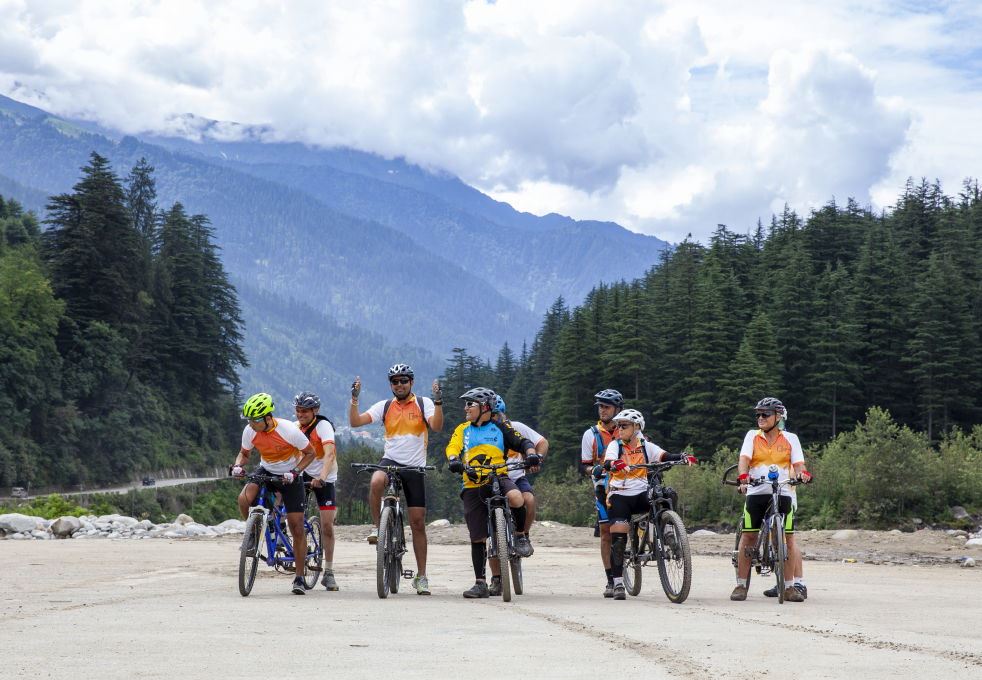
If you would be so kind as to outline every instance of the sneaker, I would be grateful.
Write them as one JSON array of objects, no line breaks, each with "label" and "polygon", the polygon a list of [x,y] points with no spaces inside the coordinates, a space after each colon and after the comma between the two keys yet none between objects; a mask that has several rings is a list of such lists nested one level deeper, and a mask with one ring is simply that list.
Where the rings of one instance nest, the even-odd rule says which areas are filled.
[{"label": "sneaker", "polygon": [[500,576],[492,576],[491,582],[489,588],[489,596],[500,596],[502,593],[502,584]]},{"label": "sneaker", "polygon": [[785,601],[796,602],[802,602],[806,599],[801,592],[792,586],[785,589],[784,593],[784,597]]},{"label": "sneaker", "polygon": [[303,595],[306,593],[306,589],[305,584],[303,578],[298,576],[294,578],[292,585],[292,593],[296,595]]},{"label": "sneaker", "polygon": [[515,537],[515,551],[520,557],[525,558],[529,557],[535,552],[527,536],[525,535],[519,535]]},{"label": "sneaker", "polygon": [[429,595],[431,594],[429,589],[427,576],[420,576],[414,577],[412,584],[416,591],[417,595]]},{"label": "sneaker", "polygon": [[774,586],[762,592],[765,597],[775,598],[778,596],[777,586]]},{"label": "sneaker", "polygon": [[604,590],[603,595],[604,598],[612,598],[614,595],[614,585],[612,581],[608,581]]},{"label": "sneaker", "polygon": [[484,581],[477,581],[471,588],[463,593],[463,597],[469,599],[475,599],[488,598],[490,595],[487,583]]},{"label": "sneaker", "polygon": [[326,570],[322,578],[322,583],[327,591],[339,591],[339,588],[334,576],[333,572]]},{"label": "sneaker", "polygon": [[618,584],[613,587],[613,599],[618,600],[626,600],[626,590],[624,584]]},{"label": "sneaker", "polygon": [[737,585],[731,593],[730,599],[734,601],[742,601],[746,600],[748,592],[747,586],[743,585]]},{"label": "sneaker", "polygon": [[377,527],[373,527],[367,539],[368,543],[373,545],[377,544],[379,531]]},{"label": "sneaker", "polygon": [[808,596],[807,593],[807,588],[804,584],[798,583],[793,584],[794,589],[800,592],[804,599],[806,600]]}]

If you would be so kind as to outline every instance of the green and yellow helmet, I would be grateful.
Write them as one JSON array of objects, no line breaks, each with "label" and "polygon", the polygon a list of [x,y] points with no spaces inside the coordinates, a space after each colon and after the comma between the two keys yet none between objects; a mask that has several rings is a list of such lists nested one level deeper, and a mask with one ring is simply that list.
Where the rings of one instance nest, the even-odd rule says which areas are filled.
[{"label": "green and yellow helmet", "polygon": [[247,399],[243,406],[242,412],[245,419],[256,420],[270,414],[274,411],[274,405],[272,397],[267,393],[257,393]]}]

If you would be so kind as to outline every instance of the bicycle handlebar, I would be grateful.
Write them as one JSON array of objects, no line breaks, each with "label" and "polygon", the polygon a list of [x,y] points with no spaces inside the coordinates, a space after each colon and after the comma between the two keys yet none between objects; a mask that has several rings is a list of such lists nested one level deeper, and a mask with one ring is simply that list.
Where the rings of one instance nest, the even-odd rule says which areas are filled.
[{"label": "bicycle handlebar", "polygon": [[494,472],[501,470],[512,470],[527,469],[527,465],[525,462],[515,463],[507,463],[495,464],[465,465],[465,472],[477,472],[481,470],[486,470]]},{"label": "bicycle handlebar", "polygon": [[688,465],[688,459],[682,459],[684,460],[657,462],[641,464],[629,465],[625,468],[629,470],[640,469],[645,469],[655,471],[667,470],[671,467],[678,465]]},{"label": "bicycle handlebar", "polygon": [[[721,482],[722,485],[727,485],[736,487],[740,486],[740,482],[737,480],[726,479],[732,471],[738,468],[738,464],[734,464],[727,468],[724,472]],[[747,480],[748,485],[753,486],[772,483],[765,475],[761,477]],[[796,486],[798,485],[811,483],[811,481],[800,481],[794,478],[790,478],[779,483],[782,485]]]},{"label": "bicycle handlebar", "polygon": [[351,467],[361,472],[368,471],[375,471],[392,472],[407,471],[418,472],[424,475],[426,471],[431,471],[437,468],[431,465],[421,466],[398,466],[392,465],[384,466],[376,464],[362,463],[351,463]]}]

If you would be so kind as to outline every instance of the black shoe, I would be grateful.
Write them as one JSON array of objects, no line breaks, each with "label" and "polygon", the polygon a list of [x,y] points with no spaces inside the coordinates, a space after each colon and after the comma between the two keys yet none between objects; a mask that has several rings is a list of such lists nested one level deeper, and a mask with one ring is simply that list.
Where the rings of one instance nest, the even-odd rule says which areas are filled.
[{"label": "black shoe", "polygon": [[604,598],[613,598],[614,594],[614,586],[613,581],[608,581],[604,590],[603,595]]},{"label": "black shoe", "polygon": [[471,588],[463,593],[463,597],[467,599],[479,599],[488,598],[490,595],[488,586],[485,581],[477,581]]},{"label": "black shoe", "polygon": [[778,595],[777,586],[773,586],[765,591],[763,591],[763,595],[767,597],[776,598]]},{"label": "black shoe", "polygon": [[529,557],[535,552],[527,536],[525,535],[519,535],[515,537],[515,550],[518,555],[523,558]]},{"label": "black shoe", "polygon": [[491,582],[488,591],[490,596],[500,596],[502,593],[502,584],[500,576],[492,576]]},{"label": "black shoe", "polygon": [[292,593],[296,595],[304,595],[307,589],[304,582],[303,578],[298,576],[294,578],[292,585]]},{"label": "black shoe", "polygon": [[613,599],[618,600],[626,600],[626,590],[624,584],[618,584],[614,586],[613,593]]}]

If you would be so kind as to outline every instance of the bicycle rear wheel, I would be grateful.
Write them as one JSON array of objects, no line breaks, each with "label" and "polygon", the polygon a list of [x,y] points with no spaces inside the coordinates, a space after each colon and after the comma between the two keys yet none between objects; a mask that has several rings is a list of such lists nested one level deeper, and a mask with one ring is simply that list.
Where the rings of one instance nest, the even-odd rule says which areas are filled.
[{"label": "bicycle rear wheel", "polygon": [[772,518],[773,525],[771,530],[772,550],[775,559],[774,566],[774,572],[776,581],[778,600],[779,604],[783,604],[785,587],[784,576],[785,557],[787,553],[785,539],[783,521],[783,516],[777,515]]},{"label": "bicycle rear wheel", "polygon": [[323,557],[323,546],[321,540],[321,525],[319,514],[313,518],[307,518],[305,522],[307,549],[305,564],[304,582],[307,589],[313,589],[316,585],[322,569]]},{"label": "bicycle rear wheel", "polygon": [[254,584],[259,560],[260,544],[262,537],[262,512],[255,512],[250,514],[246,522],[243,539],[240,549],[240,556],[238,574],[238,586],[240,594],[244,597],[249,595]]},{"label": "bicycle rear wheel", "polygon": [[509,560],[510,568],[510,572],[513,589],[516,595],[523,595],[523,581],[522,558],[517,556]]},{"label": "bicycle rear wheel", "polygon": [[628,536],[628,546],[625,552],[623,566],[623,579],[625,588],[628,594],[635,596],[640,595],[642,584],[642,570],[641,561],[638,556],[644,553],[649,542],[647,538],[647,532],[641,524],[636,525],[632,524],[629,529]]},{"label": "bicycle rear wheel", "polygon": [[390,581],[388,572],[391,567],[390,550],[390,538],[392,531],[392,521],[393,508],[385,506],[382,510],[379,525],[378,540],[376,544],[377,557],[376,572],[377,593],[380,599],[386,599],[390,591]]},{"label": "bicycle rear wheel", "polygon": [[657,556],[659,576],[665,593],[670,601],[677,604],[684,602],[690,592],[692,571],[690,546],[684,525],[679,515],[675,511],[667,510],[659,514],[659,525],[661,530],[662,544]]},{"label": "bicycle rear wheel", "polygon": [[511,602],[510,568],[505,567],[509,559],[509,551],[506,516],[503,509],[499,507],[493,510],[496,550],[499,561],[499,568],[502,587],[502,597],[504,602]]}]

